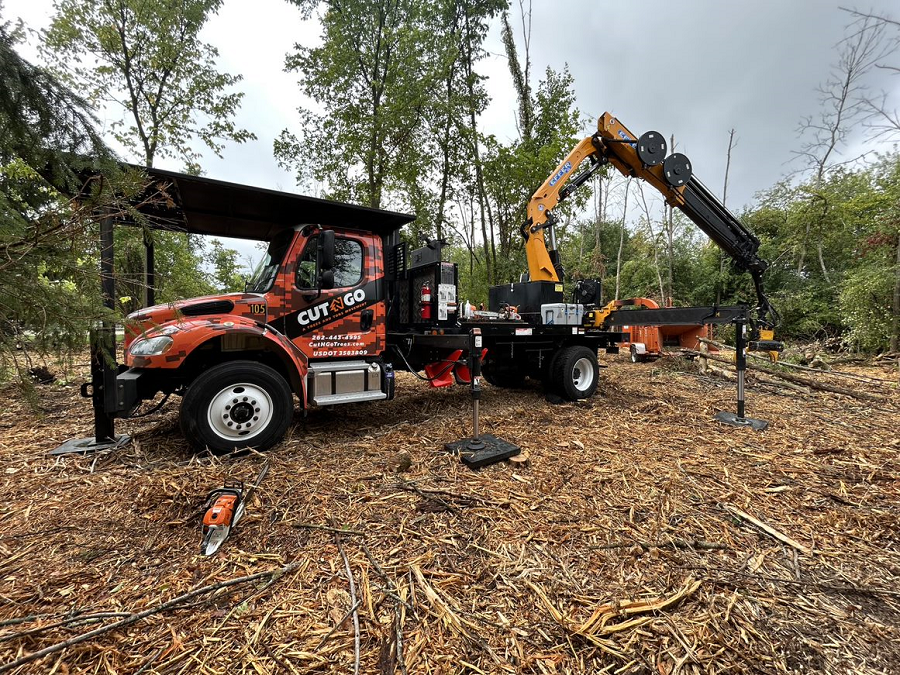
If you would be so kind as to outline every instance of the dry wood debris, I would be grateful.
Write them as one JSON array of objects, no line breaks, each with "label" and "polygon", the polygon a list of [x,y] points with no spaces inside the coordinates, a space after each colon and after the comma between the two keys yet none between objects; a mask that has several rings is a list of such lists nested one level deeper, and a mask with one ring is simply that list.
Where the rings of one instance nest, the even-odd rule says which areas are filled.
[{"label": "dry wood debris", "polygon": [[[226,477],[251,480],[264,460],[256,454],[225,458],[191,456],[177,429],[173,403],[159,416],[118,424],[136,439],[128,448],[91,457],[50,458],[44,453],[68,438],[91,433],[91,411],[70,386],[39,385],[43,414],[35,415],[8,390],[0,419],[0,661],[11,673],[346,673],[354,670],[358,635],[360,673],[547,673],[892,672],[900,661],[900,402],[896,387],[877,385],[878,404],[838,393],[771,388],[750,374],[748,414],[771,421],[763,433],[715,424],[713,412],[734,409],[734,383],[702,374],[681,359],[636,365],[612,358],[597,398],[576,404],[549,405],[536,387],[519,391],[486,388],[483,397],[484,430],[523,446],[529,461],[470,471],[440,448],[471,431],[467,389],[432,390],[409,376],[400,376],[396,401],[312,411],[305,425],[299,413],[287,440],[269,453],[271,471],[248,505],[247,514],[217,556],[198,555],[202,498]],[[857,375],[839,386],[872,393],[871,379],[892,379],[876,367],[844,365]],[[408,471],[396,472],[398,452],[410,458]]]}]

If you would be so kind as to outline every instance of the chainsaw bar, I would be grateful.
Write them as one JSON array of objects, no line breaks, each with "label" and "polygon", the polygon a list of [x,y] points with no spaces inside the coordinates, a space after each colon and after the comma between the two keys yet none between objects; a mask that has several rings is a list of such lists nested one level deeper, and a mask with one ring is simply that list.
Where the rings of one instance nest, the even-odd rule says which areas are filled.
[{"label": "chainsaw bar", "polygon": [[245,491],[243,481],[226,481],[223,487],[210,492],[205,502],[205,513],[203,519],[203,536],[201,544],[201,555],[210,556],[216,553],[229,536],[231,532],[241,519],[245,512],[246,503],[255,491],[267,473],[269,466],[268,458],[263,465],[254,483]]}]

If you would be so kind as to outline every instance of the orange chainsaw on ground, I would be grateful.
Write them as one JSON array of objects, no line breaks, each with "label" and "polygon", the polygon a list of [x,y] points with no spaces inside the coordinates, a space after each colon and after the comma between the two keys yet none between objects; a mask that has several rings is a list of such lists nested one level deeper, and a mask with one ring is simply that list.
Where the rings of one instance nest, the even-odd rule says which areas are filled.
[{"label": "orange chainsaw on ground", "polygon": [[246,503],[263,480],[269,468],[269,460],[265,461],[254,483],[245,491],[243,481],[230,481],[226,480],[223,487],[215,489],[208,494],[204,506],[205,513],[202,521],[203,535],[201,546],[201,555],[210,556],[217,552],[244,514]]}]

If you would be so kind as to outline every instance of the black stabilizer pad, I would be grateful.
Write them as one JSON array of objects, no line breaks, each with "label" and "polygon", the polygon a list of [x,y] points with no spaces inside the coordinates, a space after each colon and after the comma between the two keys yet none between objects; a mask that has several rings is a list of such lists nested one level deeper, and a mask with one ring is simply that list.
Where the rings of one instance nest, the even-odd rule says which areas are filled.
[{"label": "black stabilizer pad", "polygon": [[451,453],[459,455],[462,462],[472,469],[476,469],[505,460],[520,453],[521,448],[489,434],[483,434],[479,438],[484,447],[473,451],[469,446],[473,443],[473,439],[464,439],[445,444],[445,450]]},{"label": "black stabilizer pad", "polygon": [[51,456],[56,456],[70,454],[80,454],[85,455],[106,450],[116,449],[125,445],[130,441],[130,436],[126,435],[118,435],[115,440],[110,440],[97,443],[94,437],[71,439],[65,442],[60,446],[46,453]]},{"label": "black stabilizer pad", "polygon": [[749,427],[756,431],[760,431],[765,430],[768,426],[768,422],[761,420],[750,418],[744,418],[738,417],[735,413],[724,411],[720,411],[713,416],[718,421],[732,426],[745,427]]}]

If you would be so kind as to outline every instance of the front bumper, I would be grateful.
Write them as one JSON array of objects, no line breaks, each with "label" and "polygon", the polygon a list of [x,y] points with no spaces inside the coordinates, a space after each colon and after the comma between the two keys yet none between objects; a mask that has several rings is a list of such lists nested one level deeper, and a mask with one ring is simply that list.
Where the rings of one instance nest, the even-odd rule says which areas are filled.
[{"label": "front bumper", "polygon": [[100,407],[104,413],[123,418],[129,417],[142,401],[152,399],[159,390],[153,372],[147,369],[137,368],[130,368],[120,365],[114,379],[110,378],[108,387],[101,383],[94,382],[81,384],[81,396],[93,399],[95,407]]}]

